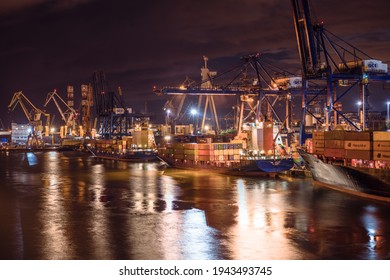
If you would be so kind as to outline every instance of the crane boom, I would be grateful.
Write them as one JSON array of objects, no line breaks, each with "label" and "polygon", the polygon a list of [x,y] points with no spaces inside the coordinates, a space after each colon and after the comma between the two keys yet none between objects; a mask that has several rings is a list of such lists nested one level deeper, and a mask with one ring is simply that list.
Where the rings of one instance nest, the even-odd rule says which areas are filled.
[{"label": "crane boom", "polygon": [[[41,115],[43,111],[39,109],[33,104],[31,102],[23,93],[24,92],[21,91],[14,93],[13,97],[9,105],[8,106],[9,111],[13,111],[19,103],[21,107],[29,122],[35,121],[39,120]],[[32,110],[30,113],[26,105],[23,101],[23,100],[26,102],[31,106]],[[31,114],[34,113],[36,114]]]},{"label": "crane boom", "polygon": [[[41,117],[43,114],[46,118],[45,135],[49,135],[50,118],[50,114],[46,113],[42,110],[38,108],[24,95],[22,91],[18,91],[20,92],[15,92],[11,101],[9,105],[8,106],[9,111],[14,111],[14,110],[18,104],[20,105],[25,115],[29,122],[34,128],[33,132],[34,134],[39,131],[41,132],[42,120],[41,122]],[[31,111],[29,111],[27,104],[30,108],[31,106]]]},{"label": "crane boom", "polygon": [[[65,123],[68,126],[74,128],[75,126],[75,118],[77,114],[76,110],[68,105],[59,95],[55,89],[53,92],[48,93],[44,107],[46,107],[52,99],[55,104],[60,114],[62,119]],[[60,103],[65,106],[66,110],[65,111],[61,109]]]}]

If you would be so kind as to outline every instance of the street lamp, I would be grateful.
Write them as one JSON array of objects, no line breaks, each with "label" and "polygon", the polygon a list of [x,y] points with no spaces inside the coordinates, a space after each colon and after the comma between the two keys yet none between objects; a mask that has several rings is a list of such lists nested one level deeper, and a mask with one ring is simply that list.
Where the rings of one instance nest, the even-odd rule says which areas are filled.
[{"label": "street lamp", "polygon": [[358,101],[357,104],[358,108],[357,115],[358,123],[360,123],[361,122],[360,113],[362,102],[363,101]]},{"label": "street lamp", "polygon": [[196,131],[195,117],[197,113],[197,110],[194,108],[193,107],[190,111],[190,112],[192,116],[194,128],[194,131],[192,132]]},{"label": "street lamp", "polygon": [[170,109],[167,109],[166,112],[166,125],[170,124],[169,123],[169,116],[171,112]]},{"label": "street lamp", "polygon": [[55,128],[52,127],[51,129],[52,139],[52,145],[54,145],[54,136]]}]

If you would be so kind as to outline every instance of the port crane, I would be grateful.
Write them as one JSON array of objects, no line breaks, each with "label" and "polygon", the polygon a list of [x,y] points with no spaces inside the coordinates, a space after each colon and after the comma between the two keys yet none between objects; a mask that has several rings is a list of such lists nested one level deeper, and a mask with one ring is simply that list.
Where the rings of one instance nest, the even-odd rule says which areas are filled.
[{"label": "port crane", "polygon": [[122,88],[118,87],[118,92],[110,91],[107,82],[105,73],[102,69],[93,73],[92,81],[93,97],[93,104],[95,111],[95,122],[94,127],[102,138],[106,139],[117,138],[119,139],[123,136],[127,136],[131,135],[131,130],[134,125],[134,121],[136,121],[144,124],[148,122],[150,115],[146,114],[138,113],[133,112],[131,108],[127,108],[124,101]]},{"label": "port crane", "polygon": [[[44,106],[46,108],[50,102],[51,101],[53,101],[55,105],[61,116],[61,117],[65,124],[65,126],[61,131],[61,138],[65,137],[67,135],[75,136],[77,133],[77,112],[74,108],[69,106],[61,97],[57,92],[55,88],[54,91],[48,93]],[[64,107],[66,108],[64,109],[61,108],[60,104]]]},{"label": "port crane", "polygon": [[12,113],[19,103],[29,123],[32,127],[32,133],[29,142],[33,146],[37,146],[42,144],[42,135],[43,129],[41,117],[43,114],[46,118],[46,122],[44,135],[47,136],[49,135],[50,119],[50,114],[46,113],[42,110],[38,108],[24,95],[22,91],[14,92],[13,98],[8,106],[9,111]]},{"label": "port crane", "polygon": [[[178,117],[186,96],[198,96],[198,108],[202,108],[202,98],[205,98],[205,102],[202,120],[201,131],[204,131],[204,127],[207,109],[210,103],[212,116],[213,115],[217,130],[219,130],[218,120],[214,97],[227,96],[239,96],[239,104],[234,107],[236,114],[234,127],[239,133],[243,123],[248,120],[270,120],[274,119],[280,123],[284,123],[287,129],[291,129],[291,123],[292,107],[291,100],[293,95],[301,95],[301,77],[297,77],[290,73],[282,69],[273,66],[262,58],[258,52],[241,58],[240,63],[224,71],[220,74],[210,71],[207,64],[208,58],[204,57],[204,65],[201,69],[201,76],[202,80],[200,84],[183,85],[179,87],[165,87],[161,89],[154,89],[154,92],[159,95],[178,96],[182,97],[181,102],[176,113],[176,118]],[[285,121],[275,107],[281,99],[286,99],[286,106]],[[310,94],[321,95],[321,91],[313,88]],[[171,102],[166,103],[172,108]]]},{"label": "port crane", "polygon": [[[304,92],[302,96],[302,110],[301,145],[309,135],[306,132],[305,117],[308,113],[307,107],[308,101],[307,90],[307,85],[308,81],[313,81],[324,82],[327,96],[325,106],[325,130],[330,130],[335,128],[338,124],[340,119],[345,120],[354,130],[365,130],[367,126],[366,123],[366,116],[368,109],[368,86],[370,82],[383,81],[381,82],[390,81],[387,64],[379,60],[375,59],[326,29],[323,22],[313,22],[309,2],[308,0],[291,0],[295,30],[300,61],[302,69]],[[360,88],[361,112],[360,121],[362,127],[359,127],[344,115],[340,109],[341,100],[355,88]]]}]

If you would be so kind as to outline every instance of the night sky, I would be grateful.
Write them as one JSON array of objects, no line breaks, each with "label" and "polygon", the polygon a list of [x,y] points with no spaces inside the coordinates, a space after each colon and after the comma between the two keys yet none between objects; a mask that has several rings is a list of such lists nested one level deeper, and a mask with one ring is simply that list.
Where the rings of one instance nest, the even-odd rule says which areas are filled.
[{"label": "night sky", "polygon": [[[74,85],[77,105],[80,94],[80,85],[90,83],[93,72],[102,68],[106,73],[108,84],[113,91],[120,85],[125,95],[126,104],[138,111],[144,111],[146,100],[148,110],[159,114],[167,98],[155,95],[151,90],[154,85],[158,87],[179,85],[188,76],[198,82],[204,54],[209,58],[209,69],[220,71],[238,62],[241,56],[259,51],[280,66],[287,67],[290,72],[299,73],[300,69],[290,0],[144,0],[140,1],[120,0],[111,1],[103,0],[10,0],[0,2],[0,32],[1,36],[0,51],[0,90],[2,98],[0,116],[5,126],[12,120],[20,122],[26,121],[21,112],[11,115],[7,113],[7,107],[15,91],[22,90],[35,105],[42,108],[48,92],[55,89],[65,98],[67,84]],[[372,56],[390,64],[390,0],[313,0],[313,15],[325,22],[326,28]],[[390,96],[387,90],[371,100],[373,109],[385,111],[385,102]]]}]

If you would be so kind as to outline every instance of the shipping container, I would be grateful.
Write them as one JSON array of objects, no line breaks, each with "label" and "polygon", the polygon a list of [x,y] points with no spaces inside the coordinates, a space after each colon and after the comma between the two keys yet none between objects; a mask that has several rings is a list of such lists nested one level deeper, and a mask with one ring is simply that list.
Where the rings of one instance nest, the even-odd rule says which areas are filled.
[{"label": "shipping container", "polygon": [[344,149],[345,145],[345,141],[343,140],[326,140],[325,143],[325,148],[343,149]]},{"label": "shipping container", "polygon": [[326,131],[324,134],[324,139],[327,140],[344,140],[345,138],[345,132],[347,131],[341,130],[336,130],[332,131]]},{"label": "shipping container", "polygon": [[174,158],[177,159],[184,159],[184,154],[174,154]]},{"label": "shipping container", "polygon": [[386,161],[390,161],[390,151],[374,151],[373,155],[373,159],[375,160]]},{"label": "shipping container", "polygon": [[184,149],[184,143],[175,143],[174,146],[175,149]]},{"label": "shipping container", "polygon": [[390,153],[390,141],[374,141],[373,144],[373,150],[376,151],[389,151]]},{"label": "shipping container", "polygon": [[214,151],[212,150],[198,150],[198,155],[209,155],[214,154]]},{"label": "shipping container", "polygon": [[373,140],[376,141],[390,141],[390,131],[374,131],[373,134]]},{"label": "shipping container", "polygon": [[209,155],[199,155],[198,158],[199,161],[210,161],[211,160],[211,156]]},{"label": "shipping container", "polygon": [[308,153],[313,153],[313,139],[308,138],[308,140],[307,138],[305,142],[305,146],[306,148]]},{"label": "shipping container", "polygon": [[199,144],[193,143],[184,143],[184,149],[193,149],[191,150],[197,149],[198,145]]},{"label": "shipping container", "polygon": [[184,154],[187,155],[196,155],[198,154],[198,150],[196,149],[184,149]]},{"label": "shipping container", "polygon": [[345,158],[345,151],[346,151],[343,147],[342,149],[338,148],[326,148],[325,147],[324,152],[325,157],[329,157],[340,158],[340,159]]},{"label": "shipping container", "polygon": [[322,155],[324,155],[324,148],[313,148],[313,154]]},{"label": "shipping container", "polygon": [[350,159],[357,159],[368,160],[372,160],[373,157],[372,150],[345,150],[345,158]]},{"label": "shipping container", "polygon": [[345,141],[345,146],[344,146],[346,150],[358,150],[367,151],[372,150],[372,142],[370,141],[353,141],[347,140],[349,141]]},{"label": "shipping container", "polygon": [[360,132],[356,131],[346,131],[345,136],[345,140],[349,140],[364,141],[371,141],[373,136],[373,133],[369,131],[364,131]]},{"label": "shipping container", "polygon": [[198,144],[198,150],[210,150],[212,149],[212,145],[208,144]]},{"label": "shipping container", "polygon": [[313,145],[312,143],[313,148],[315,147],[320,148],[324,148],[325,146],[325,142],[322,138],[322,140],[318,140],[316,139],[312,141]]},{"label": "shipping container", "polygon": [[313,131],[312,136],[313,140],[315,139],[320,140],[324,140],[324,131]]},{"label": "shipping container", "polygon": [[190,160],[198,160],[198,156],[193,154],[185,154],[184,157],[185,159]]}]

